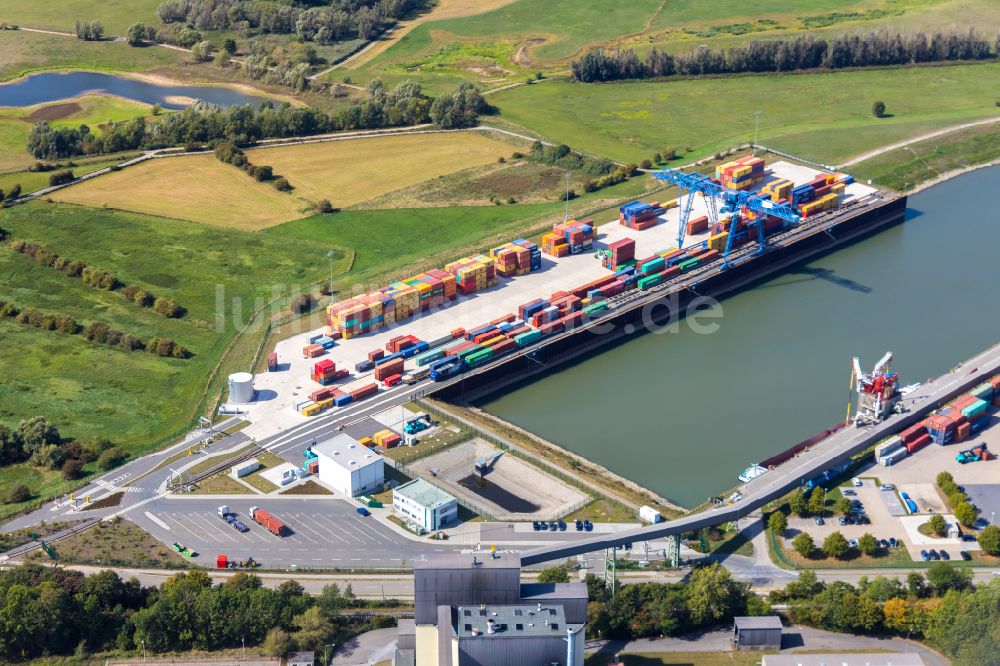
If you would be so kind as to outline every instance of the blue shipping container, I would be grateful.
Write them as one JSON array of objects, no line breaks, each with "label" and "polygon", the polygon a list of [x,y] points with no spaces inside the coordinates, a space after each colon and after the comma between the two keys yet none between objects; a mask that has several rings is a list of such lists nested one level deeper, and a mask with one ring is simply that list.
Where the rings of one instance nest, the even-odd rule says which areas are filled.
[{"label": "blue shipping container", "polygon": [[351,403],[352,399],[351,395],[347,394],[342,395],[334,396],[333,400],[333,404],[338,407],[342,407]]}]

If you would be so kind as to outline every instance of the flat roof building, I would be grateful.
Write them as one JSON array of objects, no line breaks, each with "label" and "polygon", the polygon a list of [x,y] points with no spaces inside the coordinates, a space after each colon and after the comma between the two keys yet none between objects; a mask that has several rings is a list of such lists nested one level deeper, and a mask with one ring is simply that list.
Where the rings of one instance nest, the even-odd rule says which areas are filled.
[{"label": "flat roof building", "polygon": [[458,503],[456,498],[426,481],[418,478],[399,486],[393,490],[393,508],[402,519],[429,531],[436,530],[447,524],[457,521],[458,513]]},{"label": "flat roof building", "polygon": [[762,660],[762,666],[924,666],[925,662],[917,653],[856,653],[844,654],[834,653],[822,654],[814,653],[812,654],[797,654],[763,655]]},{"label": "flat roof building", "polygon": [[372,492],[381,491],[384,485],[384,458],[345,434],[339,434],[331,439],[315,444],[310,448],[317,455],[319,480],[339,492],[352,497]]},{"label": "flat roof building", "polygon": [[766,649],[775,650],[781,648],[782,625],[779,616],[762,616],[758,617],[735,617],[734,621],[732,641],[737,650],[761,650]]}]

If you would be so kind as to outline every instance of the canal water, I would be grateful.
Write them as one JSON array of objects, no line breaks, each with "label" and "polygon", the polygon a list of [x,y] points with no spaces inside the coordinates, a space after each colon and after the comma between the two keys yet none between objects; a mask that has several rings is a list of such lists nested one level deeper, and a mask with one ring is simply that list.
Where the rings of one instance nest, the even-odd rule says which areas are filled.
[{"label": "canal water", "polygon": [[910,197],[907,221],[861,242],[791,270],[752,289],[721,301],[723,315],[714,334],[698,334],[682,322],[678,333],[646,334],[485,403],[483,408],[689,507],[735,485],[741,470],[844,419],[848,401],[852,356],[860,355],[862,368],[869,369],[890,349],[904,385],[934,377],[1000,340],[1000,293],[996,278],[1000,265],[1000,223],[992,197],[1000,185],[1000,166],[966,174]]},{"label": "canal water", "polygon": [[33,75],[10,83],[0,85],[0,107],[21,107],[67,99],[94,92],[109,94],[149,104],[157,104],[166,109],[181,109],[186,106],[168,101],[169,97],[187,97],[201,100],[222,106],[245,104],[261,105],[268,98],[246,94],[238,90],[222,86],[193,86],[185,85],[163,86],[128,77],[94,72],[76,72],[60,73],[54,72]]}]

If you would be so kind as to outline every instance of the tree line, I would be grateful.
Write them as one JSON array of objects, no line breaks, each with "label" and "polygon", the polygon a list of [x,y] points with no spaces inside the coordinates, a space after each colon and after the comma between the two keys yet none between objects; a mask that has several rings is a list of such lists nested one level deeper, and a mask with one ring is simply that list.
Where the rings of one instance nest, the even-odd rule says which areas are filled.
[{"label": "tree line", "polygon": [[237,167],[244,171],[258,182],[270,181],[277,190],[285,192],[294,189],[284,177],[275,178],[272,167],[268,165],[255,165],[250,162],[243,150],[228,142],[223,142],[216,145],[214,152],[216,158],[220,161]]},{"label": "tree line", "polygon": [[144,308],[152,308],[158,314],[167,318],[178,318],[186,315],[186,310],[177,304],[173,299],[166,297],[156,297],[151,291],[134,284],[125,285],[122,281],[107,271],[91,266],[80,260],[71,260],[54,252],[39,244],[19,240],[11,243],[10,248],[41,265],[52,269],[72,278],[78,278],[85,284],[94,288],[109,291],[121,290],[121,294],[126,300]]},{"label": "tree line", "polygon": [[[75,655],[81,657],[100,651],[133,652],[143,649],[152,653],[195,649],[208,650],[260,646],[268,655],[282,657],[290,649],[311,650],[321,654],[326,644],[341,643],[362,631],[394,624],[392,617],[361,621],[341,616],[343,609],[379,605],[356,600],[349,586],[343,591],[335,585],[326,586],[318,597],[308,596],[297,582],[287,581],[273,590],[264,588],[258,575],[240,573],[215,586],[205,571],[178,573],[158,587],[144,587],[135,579],[124,580],[112,570],[86,576],[79,572],[36,565],[22,565],[0,573],[0,656],[9,663],[46,655]],[[385,605],[398,605],[393,599]]]},{"label": "tree line", "polygon": [[992,51],[990,42],[971,29],[967,32],[939,31],[929,34],[920,32],[910,35],[877,31],[861,34],[844,34],[829,39],[808,34],[785,40],[755,40],[727,49],[714,49],[704,46],[689,52],[675,55],[653,47],[642,60],[632,49],[608,51],[601,49],[593,50],[571,64],[573,80],[587,82],[679,76],[694,76],[714,74],[780,72],[814,69],[834,69],[957,61],[973,61],[993,58],[1000,49],[1000,35],[994,42]]},{"label": "tree line", "polygon": [[[0,466],[26,462],[42,468],[60,470],[67,481],[82,477],[84,465],[93,461],[100,470],[109,470],[121,464],[128,456],[105,437],[86,442],[63,438],[56,427],[40,415],[19,422],[13,429],[0,422]],[[23,484],[15,484],[5,490],[0,500],[10,503],[19,503],[31,499],[31,491]]]},{"label": "tree line", "polygon": [[243,2],[239,0],[171,0],[159,4],[156,14],[164,24],[186,26],[201,31],[234,30],[246,35],[253,31],[265,34],[294,34],[304,41],[312,41],[324,44],[352,39],[373,40],[407,14],[426,8],[430,4],[425,0],[323,0],[312,2]]},{"label": "tree line", "polygon": [[317,109],[267,101],[260,106],[242,105],[225,108],[200,102],[180,111],[150,118],[139,117],[120,122],[110,122],[97,134],[86,125],[75,127],[55,127],[46,122],[33,125],[27,144],[27,150],[38,159],[57,159],[66,157],[185,145],[192,150],[224,141],[239,145],[250,145],[261,139],[299,137],[331,132],[413,125],[432,121],[442,128],[449,129],[474,126],[487,105],[476,87],[464,82],[452,93],[441,95],[433,100],[424,95],[419,84],[406,81],[389,90],[379,79],[369,84],[365,98],[345,108],[329,114]]},{"label": "tree line", "polygon": [[[567,145],[546,146],[539,141],[534,141],[527,155],[519,152],[512,153],[512,159],[526,158],[536,162],[553,166],[563,169],[579,171],[589,177],[584,183],[583,188],[585,192],[590,193],[609,186],[623,182],[637,173],[638,169],[635,164],[618,165],[606,158],[588,156],[575,152]],[[560,196],[565,199],[574,199],[578,194],[573,190],[569,190]]]}]

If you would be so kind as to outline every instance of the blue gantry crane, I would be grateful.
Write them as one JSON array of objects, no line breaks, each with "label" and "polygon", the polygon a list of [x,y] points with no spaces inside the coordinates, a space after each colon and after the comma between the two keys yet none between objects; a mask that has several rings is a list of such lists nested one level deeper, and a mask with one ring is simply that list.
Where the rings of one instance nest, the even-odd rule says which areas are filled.
[{"label": "blue gantry crane", "polygon": [[[735,230],[743,210],[755,212],[759,216],[747,225],[749,235],[753,227],[757,229],[758,254],[766,249],[766,240],[763,227],[766,216],[777,217],[791,224],[797,224],[800,218],[799,214],[790,206],[773,202],[765,195],[741,190],[731,190],[712,180],[709,176],[698,173],[687,173],[669,168],[655,172],[653,177],[678,187],[680,217],[678,231],[678,248],[682,248],[685,232],[695,199],[700,193],[706,204],[710,225],[718,224],[719,212],[731,214],[730,230]],[[729,268],[729,257],[736,232],[731,232],[723,252],[723,269]]]}]

